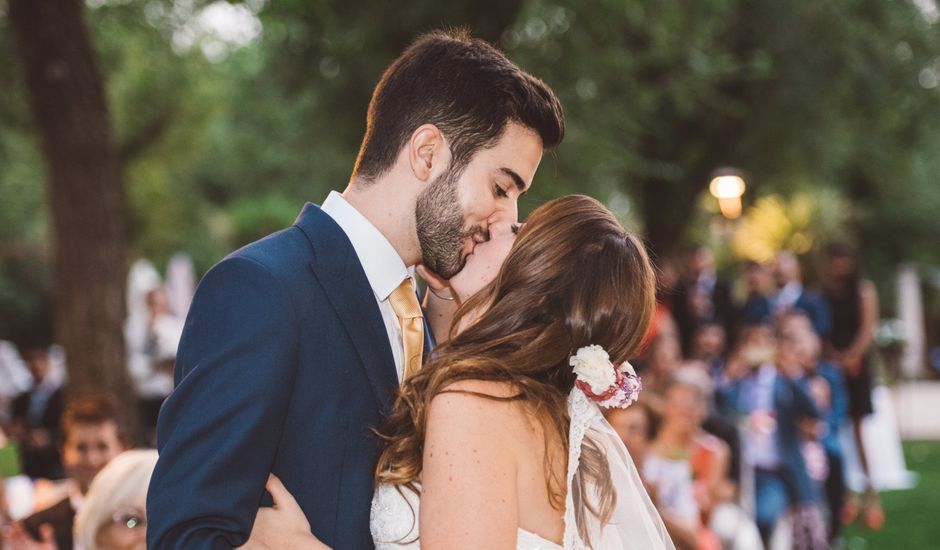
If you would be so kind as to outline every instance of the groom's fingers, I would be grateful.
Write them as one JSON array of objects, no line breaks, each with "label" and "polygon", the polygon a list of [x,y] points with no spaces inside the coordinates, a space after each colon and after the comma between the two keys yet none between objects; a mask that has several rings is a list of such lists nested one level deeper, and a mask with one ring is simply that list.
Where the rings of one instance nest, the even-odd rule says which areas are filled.
[{"label": "groom's fingers", "polygon": [[448,288],[448,281],[426,267],[422,263],[416,266],[416,273],[431,287],[436,291],[441,291]]},{"label": "groom's fingers", "polygon": [[277,476],[270,474],[266,485],[266,488],[272,496],[275,508],[283,508],[288,507],[297,508],[299,507],[295,500]]}]

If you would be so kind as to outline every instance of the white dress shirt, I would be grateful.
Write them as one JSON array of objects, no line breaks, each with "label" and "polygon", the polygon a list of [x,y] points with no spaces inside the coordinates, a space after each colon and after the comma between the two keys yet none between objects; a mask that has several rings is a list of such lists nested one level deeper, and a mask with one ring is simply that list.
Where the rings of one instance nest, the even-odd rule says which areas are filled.
[{"label": "white dress shirt", "polygon": [[776,312],[785,311],[794,307],[796,303],[803,294],[804,288],[802,284],[798,281],[791,281],[781,288],[776,296],[775,301],[774,308]]},{"label": "white dress shirt", "polygon": [[776,407],[774,399],[774,389],[778,374],[775,366],[771,364],[766,364],[761,366],[751,379],[745,379],[745,390],[748,394],[749,424],[745,439],[745,451],[748,455],[752,464],[759,467],[772,470],[777,469],[780,463],[780,455],[776,440],[778,420],[776,416]]},{"label": "white dress shirt", "polygon": [[360,261],[378,304],[388,336],[399,381],[403,374],[403,343],[400,323],[389,301],[389,296],[402,282],[406,277],[411,279],[414,285],[414,268],[406,266],[398,253],[385,237],[371,222],[346,201],[340,193],[332,191],[323,203],[321,209],[337,223],[348,237]]}]

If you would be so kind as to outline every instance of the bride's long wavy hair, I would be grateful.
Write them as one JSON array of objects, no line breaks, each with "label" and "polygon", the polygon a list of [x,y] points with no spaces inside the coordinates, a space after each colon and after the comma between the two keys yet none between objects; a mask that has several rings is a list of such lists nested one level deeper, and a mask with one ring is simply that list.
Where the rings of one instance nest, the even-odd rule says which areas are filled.
[{"label": "bride's long wavy hair", "polygon": [[[545,440],[546,482],[553,507],[564,509],[565,479],[557,476],[550,450],[552,443],[564,442],[567,449],[569,421],[566,400],[576,380],[568,359],[581,347],[594,344],[602,346],[617,364],[635,355],[651,321],[655,297],[655,276],[643,244],[624,229],[610,211],[594,199],[579,194],[554,200],[534,210],[521,230],[495,280],[465,303],[457,313],[453,325],[467,327],[435,350],[433,359],[419,372],[404,381],[396,397],[393,410],[378,433],[387,444],[377,464],[376,481],[417,490],[416,484],[421,473],[428,407],[434,397],[459,380],[508,381],[516,393],[508,398],[477,394],[494,400],[523,400],[541,424]],[[589,441],[582,449],[582,469],[596,488],[596,500],[587,507],[606,523],[616,502],[606,458]]]}]

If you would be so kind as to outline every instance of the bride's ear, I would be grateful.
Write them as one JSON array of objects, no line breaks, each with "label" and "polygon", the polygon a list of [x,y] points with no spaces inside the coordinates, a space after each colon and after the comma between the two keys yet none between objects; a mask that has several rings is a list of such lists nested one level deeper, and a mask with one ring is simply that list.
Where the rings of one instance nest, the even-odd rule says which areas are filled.
[{"label": "bride's ear", "polygon": [[428,184],[448,167],[450,159],[450,152],[443,135],[439,128],[432,124],[424,124],[415,130],[408,144],[408,157],[411,170],[416,179]]}]

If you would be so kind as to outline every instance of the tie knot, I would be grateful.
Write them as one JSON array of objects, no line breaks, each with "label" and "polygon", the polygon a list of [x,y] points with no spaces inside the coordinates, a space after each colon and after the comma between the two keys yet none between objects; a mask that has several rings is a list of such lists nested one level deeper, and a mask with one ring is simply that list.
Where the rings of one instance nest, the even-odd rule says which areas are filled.
[{"label": "tie knot", "polygon": [[422,318],[423,314],[411,279],[407,277],[392,293],[389,297],[389,301],[396,315],[401,319]]}]

